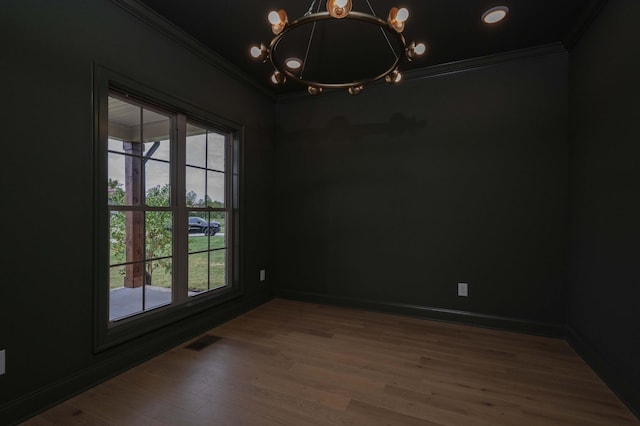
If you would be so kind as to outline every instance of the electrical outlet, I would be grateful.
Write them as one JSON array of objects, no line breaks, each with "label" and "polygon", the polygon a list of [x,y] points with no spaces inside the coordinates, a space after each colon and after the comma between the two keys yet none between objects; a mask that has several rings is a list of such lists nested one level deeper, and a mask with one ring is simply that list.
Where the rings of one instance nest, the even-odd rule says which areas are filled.
[{"label": "electrical outlet", "polygon": [[264,269],[262,269],[260,270],[259,279],[261,282],[266,280],[266,270]]},{"label": "electrical outlet", "polygon": [[0,375],[4,375],[6,371],[5,366],[5,358],[6,358],[5,354],[5,350],[1,350],[0,353]]},{"label": "electrical outlet", "polygon": [[468,297],[468,283],[458,283],[458,296],[467,297]]}]

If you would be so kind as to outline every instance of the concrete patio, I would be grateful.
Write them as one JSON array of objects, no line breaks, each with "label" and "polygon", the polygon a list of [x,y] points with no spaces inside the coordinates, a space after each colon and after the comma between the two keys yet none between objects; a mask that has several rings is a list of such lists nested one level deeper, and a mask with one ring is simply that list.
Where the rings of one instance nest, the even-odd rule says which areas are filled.
[{"label": "concrete patio", "polygon": [[132,288],[121,287],[110,290],[109,317],[110,321],[126,317],[143,312],[143,290],[144,292],[144,311],[146,311],[171,303],[171,289],[147,285],[142,287]]}]

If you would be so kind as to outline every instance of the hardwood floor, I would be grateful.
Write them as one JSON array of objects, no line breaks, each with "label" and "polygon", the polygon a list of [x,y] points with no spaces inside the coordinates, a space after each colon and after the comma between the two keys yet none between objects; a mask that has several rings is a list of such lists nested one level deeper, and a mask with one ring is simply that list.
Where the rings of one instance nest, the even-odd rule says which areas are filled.
[{"label": "hardwood floor", "polygon": [[555,339],[279,299],[276,299],[207,333],[214,342],[198,351],[181,345],[29,420],[24,425],[342,425],[623,425],[640,423],[564,341]]}]

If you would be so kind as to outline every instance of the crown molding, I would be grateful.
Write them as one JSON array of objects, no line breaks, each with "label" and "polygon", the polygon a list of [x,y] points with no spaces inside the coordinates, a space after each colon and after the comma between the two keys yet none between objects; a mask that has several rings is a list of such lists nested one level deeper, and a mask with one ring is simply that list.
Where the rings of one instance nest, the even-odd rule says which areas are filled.
[{"label": "crown molding", "polygon": [[566,55],[567,51],[561,42],[547,44],[521,49],[474,58],[440,64],[409,71],[403,72],[403,80],[411,80],[458,73],[460,72],[482,68],[502,63],[529,58],[553,55],[557,54]]},{"label": "crown molding", "polygon": [[[177,43],[201,59],[261,94],[273,100],[282,101],[310,96],[306,91],[297,91],[292,93],[278,94],[259,83],[238,67],[230,63],[224,58],[147,6],[137,0],[110,0],[115,4]],[[584,15],[580,22],[564,42],[559,42],[480,57],[440,64],[403,72],[403,81],[446,75],[476,69],[514,60],[532,57],[556,54],[567,54],[566,45],[573,45],[566,40],[571,39],[575,42],[593,20],[607,0],[592,0],[593,4]],[[387,84],[383,82],[376,82],[371,85]],[[323,94],[322,96],[332,95],[333,91]]]},{"label": "crown molding", "polygon": [[[568,51],[561,42],[553,43],[526,48],[474,58],[434,65],[409,71],[402,71],[402,82],[448,75],[483,68],[503,63],[524,59],[554,55],[567,55]],[[277,101],[286,101],[311,96],[305,91],[292,93],[277,95]],[[343,91],[329,91],[318,96],[326,96],[338,93],[343,94]],[[385,81],[378,81],[368,86],[387,85]]]},{"label": "crown molding", "polygon": [[259,93],[271,99],[275,99],[274,93],[256,81],[238,67],[230,63],[221,56],[156,12],[144,4],[136,0],[110,0],[115,4],[172,40],[184,48],[210,65],[224,72],[228,75]]},{"label": "crown molding", "polygon": [[564,39],[563,42],[567,50],[572,50],[576,45],[590,26],[600,13],[609,0],[590,0],[590,3],[584,10],[578,18],[575,24]]}]

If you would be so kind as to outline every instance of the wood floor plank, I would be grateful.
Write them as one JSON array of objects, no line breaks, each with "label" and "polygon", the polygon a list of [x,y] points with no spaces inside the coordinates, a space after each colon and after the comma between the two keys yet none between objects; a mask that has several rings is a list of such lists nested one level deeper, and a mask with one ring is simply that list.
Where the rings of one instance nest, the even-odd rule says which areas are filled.
[{"label": "wood floor plank", "polygon": [[185,348],[194,339],[54,407],[26,421],[27,426],[72,425],[122,426],[213,425],[439,425],[490,426],[509,425],[640,425],[639,421],[563,340],[325,305],[276,299],[209,331],[211,344],[198,351]]}]

